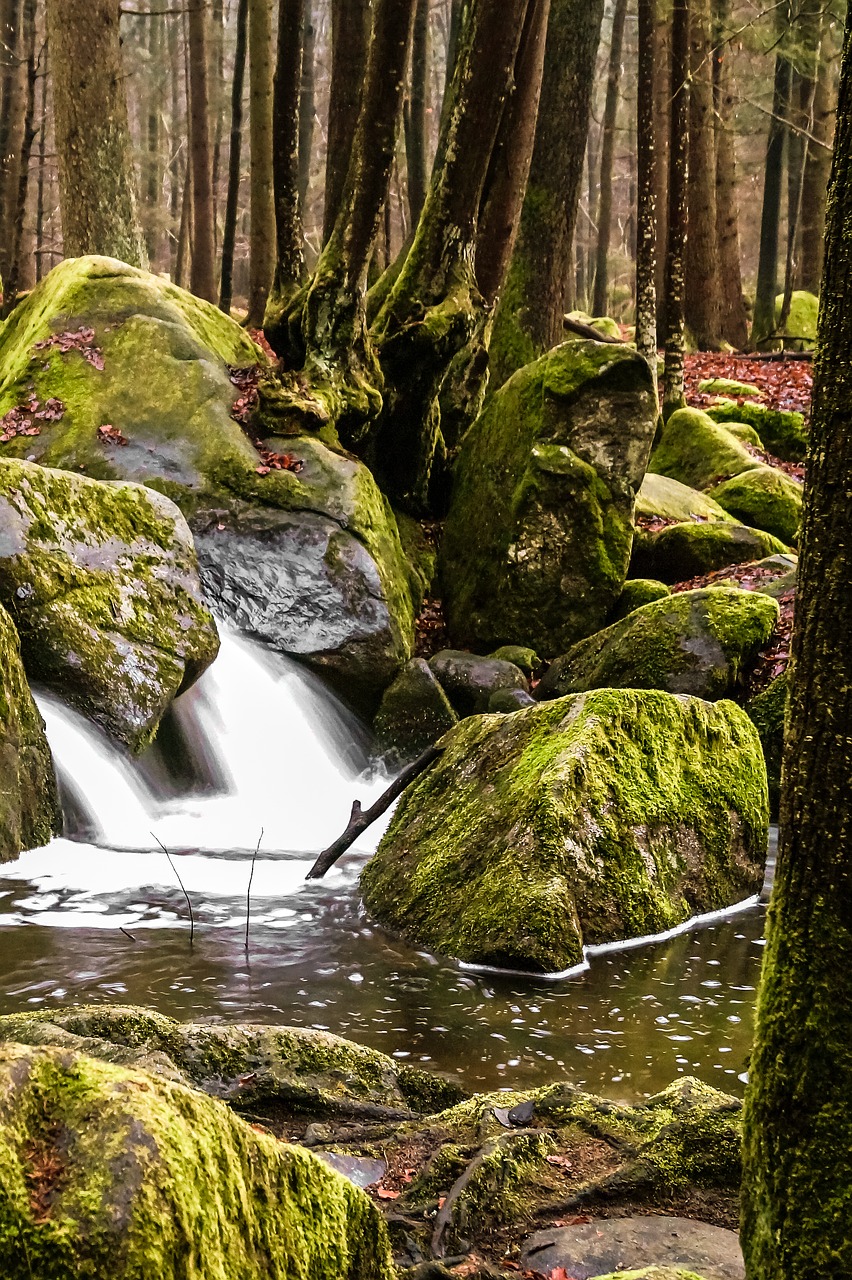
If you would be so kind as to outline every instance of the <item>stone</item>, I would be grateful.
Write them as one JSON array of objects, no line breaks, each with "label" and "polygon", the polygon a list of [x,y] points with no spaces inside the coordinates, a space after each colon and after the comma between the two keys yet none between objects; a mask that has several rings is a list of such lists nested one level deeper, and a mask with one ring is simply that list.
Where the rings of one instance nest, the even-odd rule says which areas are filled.
[{"label": "stone", "polygon": [[[815,349],[819,314],[819,298],[811,292],[804,290],[794,290],[792,294],[789,315],[784,332],[790,337],[783,344],[786,349],[800,351]],[[776,323],[780,323],[783,306],[784,294],[779,294],[776,299]]]},{"label": "stone", "polygon": [[445,692],[426,661],[421,658],[414,658],[406,665],[385,693],[374,721],[377,751],[393,768],[412,761],[458,722],[458,718]]},{"label": "stone", "polygon": [[549,655],[602,626],[622,588],[630,556],[635,496],[644,475],[657,420],[656,400],[648,362],[625,346],[582,341],[565,343],[519,371],[494,394],[464,439],[455,473],[453,494],[440,557],[444,604],[451,637],[457,645],[488,653],[505,644],[519,644]]},{"label": "stone", "polygon": [[677,694],[687,694],[713,701],[734,696],[741,690],[743,679],[757,653],[771,636],[779,616],[777,602],[762,594],[729,587],[713,587],[677,593],[639,608],[628,616],[577,645],[551,665],[535,692],[539,699],[559,698],[591,689],[615,688],[660,689]]},{"label": "stone", "polygon": [[521,1264],[547,1275],[560,1266],[575,1280],[617,1280],[643,1280],[700,1275],[700,1280],[745,1280],[744,1265],[737,1232],[691,1219],[658,1215],[605,1219],[536,1233],[524,1243]]},{"label": "stone", "polygon": [[763,392],[755,385],[724,377],[713,377],[699,382],[698,389],[700,393],[725,397],[735,397],[751,399],[761,399]]},{"label": "stone", "polygon": [[652,534],[641,535],[635,538],[630,568],[633,575],[654,578],[670,584],[685,582],[729,566],[760,560],[770,555],[788,553],[789,547],[769,533],[741,524],[717,521],[700,522],[687,521],[665,527]]},{"label": "stone", "polygon": [[803,486],[778,468],[764,465],[750,469],[722,483],[710,491],[710,495],[732,516],[743,523],[771,534],[788,546],[796,546],[803,509]]},{"label": "stone", "polygon": [[0,458],[0,600],[15,621],[28,677],[56,693],[134,752],[147,747],[172,700],[192,685],[218,654],[219,640],[214,619],[204,604],[192,536],[180,510],[166,496],[138,484],[100,481],[14,459]]},{"label": "stone", "polygon": [[541,665],[541,660],[535,651],[527,647],[516,645],[504,645],[488,656],[494,659],[510,662],[521,669],[526,675],[533,675]]},{"label": "stone", "polygon": [[392,1280],[395,1275],[387,1232],[380,1213],[363,1192],[308,1152],[253,1129],[221,1103],[181,1085],[61,1049],[0,1044],[0,1159],[4,1178],[0,1198],[0,1270],[7,1280],[29,1280],[33,1277],[109,1276],[122,1280],[154,1275],[165,1280],[287,1280],[295,1275],[327,1276],[342,1280]]},{"label": "stone", "polygon": [[41,717],[32,697],[21,660],[18,636],[9,615],[0,605],[0,863],[15,859],[23,851],[46,844],[61,828],[61,817],[52,760]]},{"label": "stone", "polygon": [[[40,431],[35,437],[15,432],[0,445],[0,456],[22,457],[103,480],[133,480],[162,491],[180,506],[195,535],[207,599],[233,623],[328,675],[351,702],[374,713],[382,692],[411,655],[413,643],[413,584],[418,575],[406,562],[393,513],[366,468],[341,448],[332,423],[313,434],[290,435],[295,428],[279,411],[264,357],[243,328],[220,311],[161,278],[107,258],[87,257],[64,261],[17,307],[0,333],[0,436],[9,435],[10,411]],[[290,460],[291,469],[266,464],[260,449]],[[251,403],[258,375],[260,396],[254,409]],[[26,407],[34,403],[44,417],[35,419]],[[233,418],[235,412],[248,419],[244,428]]]},{"label": "stone", "polygon": [[465,719],[445,737],[443,757],[405,791],[376,854],[361,873],[361,889],[367,913],[414,945],[468,962],[527,972],[562,972],[582,959],[584,945],[653,934],[680,924],[694,914],[727,906],[760,890],[767,839],[766,773],[757,733],[746,714],[735,705],[634,689],[608,689],[537,705],[508,716]]},{"label": "stone", "polygon": [[765,450],[773,456],[789,462],[803,462],[807,456],[808,436],[803,415],[795,411],[774,410],[764,405],[751,403],[741,404],[734,401],[723,401],[707,409],[708,416],[717,423],[744,423],[752,427],[757,433]]},{"label": "stone", "polygon": [[767,688],[746,703],[745,708],[758,731],[765,756],[769,785],[770,812],[777,815],[779,807],[782,763],[786,714],[789,696],[789,677],[787,669],[775,678]]},{"label": "stone", "polygon": [[674,412],[664,426],[662,435],[651,456],[648,471],[669,477],[698,490],[710,489],[713,485],[758,465],[759,461],[745,444],[707,413],[697,409],[687,408]]},{"label": "stone", "polygon": [[428,664],[433,674],[440,683],[459,716],[466,716],[485,711],[493,694],[499,690],[520,690],[528,692],[528,682],[522,671],[512,663],[494,658],[487,658],[462,651],[444,650],[431,657]]},{"label": "stone", "polygon": [[649,472],[644,478],[637,496],[636,507],[636,517],[657,518],[681,522],[692,520],[731,521],[732,517],[716,502],[709,496],[670,477]]},{"label": "stone", "polygon": [[627,580],[609,619],[610,623],[619,620],[643,605],[665,597],[671,594],[669,586],[655,579],[636,578]]},{"label": "stone", "polygon": [[527,706],[534,705],[535,699],[524,689],[499,689],[492,694],[488,702],[487,710],[489,714],[510,714]]}]

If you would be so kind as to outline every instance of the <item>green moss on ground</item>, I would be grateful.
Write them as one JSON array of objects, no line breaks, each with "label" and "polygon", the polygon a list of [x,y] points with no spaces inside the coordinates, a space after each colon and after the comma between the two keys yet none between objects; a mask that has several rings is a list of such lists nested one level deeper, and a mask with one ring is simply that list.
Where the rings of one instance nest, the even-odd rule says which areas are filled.
[{"label": "green moss on ground", "polygon": [[773,410],[764,405],[754,404],[743,404],[727,401],[710,407],[707,412],[708,416],[717,423],[744,423],[752,427],[757,433],[765,450],[773,456],[789,462],[803,462],[807,455],[808,435],[802,414],[794,411]]},{"label": "green moss on ground", "polygon": [[710,495],[734,517],[746,524],[771,534],[789,546],[796,546],[803,506],[803,486],[779,469],[769,466],[761,466],[749,470],[724,482],[712,490]]},{"label": "green moss on ground", "polygon": [[713,377],[699,382],[698,391],[704,394],[715,395],[727,397],[754,398],[759,399],[762,395],[761,390],[755,385],[723,377]]}]

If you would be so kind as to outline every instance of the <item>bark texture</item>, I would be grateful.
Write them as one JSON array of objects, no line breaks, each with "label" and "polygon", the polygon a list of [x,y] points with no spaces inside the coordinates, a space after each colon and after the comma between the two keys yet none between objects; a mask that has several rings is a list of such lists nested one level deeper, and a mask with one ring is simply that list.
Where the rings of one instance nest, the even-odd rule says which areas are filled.
[{"label": "bark texture", "polygon": [[713,28],[710,0],[690,0],[690,69],[691,75],[689,116],[688,221],[685,272],[685,321],[699,349],[718,349],[721,337],[721,311],[716,209],[716,159],[712,43]]},{"label": "bark texture", "polygon": [[785,127],[783,123],[789,104],[791,80],[791,65],[782,49],[776,56],[773,99],[773,114],[768,127],[766,161],[757,283],[752,333],[752,345],[758,347],[775,333],[775,302],[778,290],[778,262],[784,159]]},{"label": "bark texture", "polygon": [[231,98],[231,117],[227,195],[223,233],[222,261],[219,305],[224,312],[230,313],[233,297],[233,271],[241,171],[244,85],[247,56],[248,10],[249,0],[239,0],[236,22],[236,41]]},{"label": "bark texture", "polygon": [[208,27],[208,13],[205,0],[187,0],[188,28],[188,42],[190,146],[190,159],[192,175],[192,219],[193,235],[190,288],[198,296],[210,301],[216,301],[216,281],[212,160],[209,123]]},{"label": "bark texture", "polygon": [[734,99],[729,67],[730,0],[714,0],[714,33],[713,72],[716,131],[716,226],[718,249],[720,297],[720,329],[722,338],[738,349],[744,349],[748,341],[748,323],[742,285],[738,203],[736,195],[736,158],[732,122]]},{"label": "bark texture", "polygon": [[[299,153],[305,0],[280,0],[279,7],[277,54],[274,88],[274,130],[273,153],[274,205],[277,252],[273,295],[270,299],[270,314],[278,316],[299,285],[303,274],[303,229],[299,197]],[[272,322],[268,314],[265,322],[268,326]]]},{"label": "bark texture", "polygon": [[655,109],[656,0],[638,0],[637,164],[636,340],[637,350],[649,360],[656,380],[657,352],[656,294],[656,210],[657,188],[656,178]]},{"label": "bark texture", "polygon": [[622,56],[624,32],[627,10],[627,0],[615,0],[612,27],[607,85],[601,144],[600,193],[598,213],[598,232],[594,292],[592,307],[595,315],[605,315],[608,308],[608,261],[611,237],[613,197],[613,172],[615,137],[622,70]]},{"label": "bark texture", "polygon": [[684,304],[684,256],[687,221],[687,194],[689,135],[689,106],[690,0],[674,0],[672,15],[671,96],[671,114],[669,154],[668,211],[668,238],[666,254],[666,326],[663,413],[664,418],[685,405],[684,378],[685,323]]},{"label": "bark texture", "polygon": [[409,209],[412,227],[416,225],[425,203],[428,182],[428,112],[430,57],[429,21],[430,15],[429,0],[417,0],[412,46],[411,73],[411,87],[405,114],[405,135]]},{"label": "bark texture", "polygon": [[267,297],[271,286],[275,264],[275,208],[273,190],[273,53],[272,0],[250,0],[249,14],[250,116],[251,167],[250,174],[250,239],[248,323],[257,328],[263,321]]},{"label": "bark texture", "polygon": [[332,61],[328,129],[323,238],[325,243],[330,238],[339,212],[351,156],[367,65],[371,0],[332,0]]}]

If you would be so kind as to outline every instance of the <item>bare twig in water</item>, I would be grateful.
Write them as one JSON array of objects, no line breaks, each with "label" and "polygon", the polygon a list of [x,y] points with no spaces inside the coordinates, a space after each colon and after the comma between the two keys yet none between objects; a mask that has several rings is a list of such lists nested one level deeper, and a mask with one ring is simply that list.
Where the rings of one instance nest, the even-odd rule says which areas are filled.
[{"label": "bare twig in water", "polygon": [[128,930],[122,926],[120,926],[120,931],[128,938],[134,943],[137,941],[135,937]]},{"label": "bare twig in water", "polygon": [[192,949],[194,942],[194,915],[191,900],[175,864],[169,852],[164,845],[152,831],[151,836],[156,842],[164,853],[177,879],[186,901],[189,912],[191,929],[190,930],[190,946]]},{"label": "bare twig in water", "polygon": [[410,783],[432,765],[443,753],[443,748],[433,745],[403,770],[373,805],[368,810],[362,810],[360,802],[356,800],[353,804],[349,822],[345,831],[331,846],[319,855],[305,879],[321,879],[340,857],[369,826],[390,807]]},{"label": "bare twig in water", "polygon": [[252,858],[250,876],[248,884],[246,900],[246,919],[245,942],[245,949],[248,953],[249,947],[250,913],[251,903],[251,892],[256,860],[263,837],[265,828],[261,828],[260,835]]}]

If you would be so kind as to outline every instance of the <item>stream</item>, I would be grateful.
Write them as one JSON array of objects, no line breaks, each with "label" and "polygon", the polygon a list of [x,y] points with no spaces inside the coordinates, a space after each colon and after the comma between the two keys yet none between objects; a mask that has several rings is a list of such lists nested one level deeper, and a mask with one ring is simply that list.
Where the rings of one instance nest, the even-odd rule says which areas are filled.
[{"label": "stream", "polygon": [[[469,1089],[526,1088],[562,1077],[603,1096],[632,1101],[650,1095],[680,1074],[692,1074],[730,1093],[743,1092],[766,909],[756,902],[663,940],[597,951],[583,972],[559,979],[473,971],[458,963],[415,951],[368,921],[359,903],[357,876],[384,829],[378,823],[321,883],[303,879],[317,852],[344,830],[353,799],[370,802],[387,786],[387,778],[370,767],[368,734],[311,672],[225,630],[220,656],[198,684],[174,704],[155,745],[140,761],[127,761],[92,725],[48,695],[38,695],[60,779],[66,822],[65,836],[0,868],[0,1012],[104,1001],[146,1005],[178,1018],[275,1022],[329,1030],[418,1065],[450,1074]],[[189,912],[178,874],[193,907],[195,944],[191,947]]]}]

